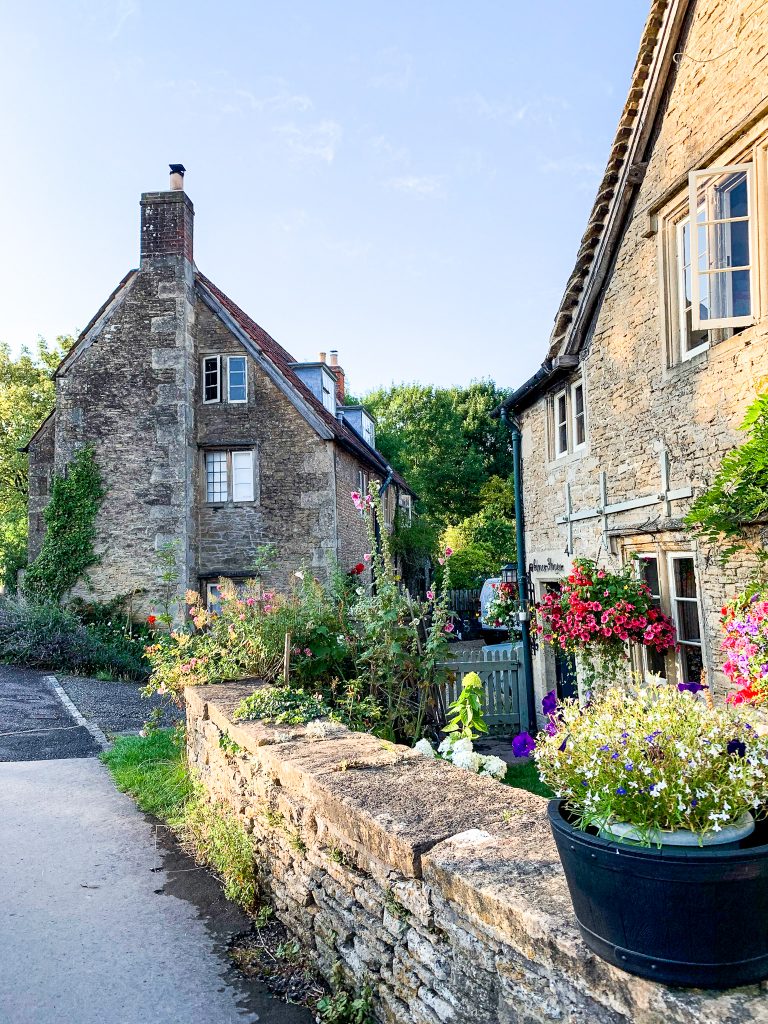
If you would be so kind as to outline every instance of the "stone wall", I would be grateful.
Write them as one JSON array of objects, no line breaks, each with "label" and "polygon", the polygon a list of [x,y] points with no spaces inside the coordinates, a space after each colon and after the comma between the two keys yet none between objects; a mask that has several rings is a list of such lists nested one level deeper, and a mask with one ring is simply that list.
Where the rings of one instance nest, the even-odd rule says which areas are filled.
[{"label": "stone wall", "polygon": [[[607,1024],[731,1024],[768,1020],[765,995],[757,986],[720,994],[669,989],[625,974],[592,955],[581,941],[541,798],[417,755],[411,750],[336,726],[281,728],[256,722],[234,724],[230,713],[251,688],[239,683],[186,690],[189,762],[210,797],[233,807],[251,833],[262,882],[280,919],[303,944],[326,978],[338,961],[351,986],[372,985],[378,1020],[391,1024],[537,1024],[555,1021]],[[226,733],[241,749],[234,755],[221,750],[219,738]]]},{"label": "stone wall", "polygon": [[[606,472],[608,501],[615,504],[661,491],[659,452],[668,451],[671,489],[692,487],[694,498],[709,486],[724,454],[744,439],[738,428],[746,408],[768,376],[768,319],[766,313],[768,250],[763,226],[768,198],[764,176],[768,115],[757,116],[765,101],[763,66],[768,45],[768,8],[746,0],[695,0],[675,49],[689,56],[672,67],[658,123],[646,156],[648,165],[621,242],[589,344],[572,379],[586,382],[587,446],[555,460],[550,402],[562,383],[522,415],[526,539],[529,561],[551,555],[566,563],[567,528],[554,521],[565,512],[564,488],[569,483],[574,512],[601,506],[600,472]],[[757,170],[763,296],[756,322],[733,337],[714,340],[708,350],[682,362],[675,335],[676,321],[667,309],[663,284],[675,219],[687,209],[687,173],[694,168],[754,160]],[[699,543],[681,524],[692,499],[673,500],[669,516],[662,504],[611,514],[608,524],[610,551],[601,547],[603,520],[599,516],[573,523],[574,555],[601,559],[615,567],[632,551],[650,544],[663,556],[668,551],[691,551],[696,559],[702,602],[705,662],[711,674],[721,667],[718,617],[722,603],[742,587],[757,564],[748,556],[732,559],[724,569],[715,553]],[[542,691],[555,684],[539,672],[538,685]],[[727,682],[719,672],[713,676],[721,691]],[[716,151],[732,132],[736,140]]]}]

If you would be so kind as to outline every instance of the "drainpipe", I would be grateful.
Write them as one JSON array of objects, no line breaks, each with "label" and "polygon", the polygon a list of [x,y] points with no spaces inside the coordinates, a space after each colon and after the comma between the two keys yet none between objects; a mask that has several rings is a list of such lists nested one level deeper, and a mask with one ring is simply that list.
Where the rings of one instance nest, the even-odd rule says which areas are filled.
[{"label": "drainpipe", "polygon": [[502,407],[500,413],[501,421],[510,429],[513,452],[513,471],[518,582],[523,616],[520,622],[522,637],[522,650],[528,708],[528,731],[534,736],[538,730],[538,725],[535,704],[529,613],[530,603],[527,581],[522,488],[521,473],[521,444],[522,438],[518,420],[514,417],[509,420],[506,407]]}]

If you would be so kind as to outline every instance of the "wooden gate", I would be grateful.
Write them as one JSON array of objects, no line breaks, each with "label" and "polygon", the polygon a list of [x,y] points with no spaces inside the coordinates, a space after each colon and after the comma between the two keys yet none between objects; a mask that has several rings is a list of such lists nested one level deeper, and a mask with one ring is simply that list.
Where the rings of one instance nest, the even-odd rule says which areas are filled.
[{"label": "wooden gate", "polygon": [[483,703],[485,721],[490,726],[498,727],[502,726],[512,731],[527,727],[528,715],[524,670],[517,645],[505,645],[503,649],[485,648],[467,652],[459,658],[442,663],[448,674],[448,681],[442,688],[442,694],[446,709],[450,703],[456,699],[461,690],[463,677],[471,672],[476,672],[482,681],[484,694]]}]

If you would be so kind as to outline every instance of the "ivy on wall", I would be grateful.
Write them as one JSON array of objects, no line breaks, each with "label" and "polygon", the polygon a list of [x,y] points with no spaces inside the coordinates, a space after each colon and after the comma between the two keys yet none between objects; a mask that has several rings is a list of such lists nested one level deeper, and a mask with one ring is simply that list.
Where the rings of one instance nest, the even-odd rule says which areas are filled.
[{"label": "ivy on wall", "polygon": [[71,461],[64,476],[56,475],[53,481],[50,500],[43,513],[46,525],[45,537],[38,557],[31,563],[24,576],[23,591],[29,599],[39,602],[58,602],[98,559],[94,551],[95,521],[105,493],[92,447],[88,446],[80,450]]}]

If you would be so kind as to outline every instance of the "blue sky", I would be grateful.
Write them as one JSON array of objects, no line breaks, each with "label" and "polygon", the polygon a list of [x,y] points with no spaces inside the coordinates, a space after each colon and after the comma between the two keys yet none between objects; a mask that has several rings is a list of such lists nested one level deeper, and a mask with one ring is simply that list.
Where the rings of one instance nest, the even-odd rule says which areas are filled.
[{"label": "blue sky", "polygon": [[336,347],[355,392],[404,380],[449,385],[489,376],[506,386],[520,385],[540,364],[623,104],[648,4],[646,0],[517,0],[350,2],[147,0],[0,1],[0,126],[4,143],[0,167],[2,238],[0,249],[0,338],[15,347],[82,327],[138,257],[139,194],[166,187],[169,161],[187,166],[186,188],[196,207],[195,256],[198,266],[299,359]]}]

